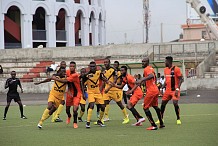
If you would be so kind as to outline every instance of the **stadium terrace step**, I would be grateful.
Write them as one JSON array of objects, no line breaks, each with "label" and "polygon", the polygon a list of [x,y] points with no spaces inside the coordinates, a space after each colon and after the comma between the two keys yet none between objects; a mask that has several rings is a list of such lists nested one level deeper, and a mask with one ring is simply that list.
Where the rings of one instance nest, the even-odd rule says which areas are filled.
[{"label": "stadium terrace step", "polygon": [[218,78],[218,72],[205,72],[204,75],[205,78]]},{"label": "stadium terrace step", "polygon": [[210,66],[210,72],[218,72],[218,66]]}]

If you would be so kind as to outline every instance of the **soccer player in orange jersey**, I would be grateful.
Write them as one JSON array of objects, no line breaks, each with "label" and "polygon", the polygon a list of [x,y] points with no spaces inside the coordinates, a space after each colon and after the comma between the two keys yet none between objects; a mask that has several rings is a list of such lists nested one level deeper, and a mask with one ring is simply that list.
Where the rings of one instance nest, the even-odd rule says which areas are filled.
[{"label": "soccer player in orange jersey", "polygon": [[179,67],[172,65],[173,59],[171,56],[167,56],[165,60],[165,64],[166,68],[164,69],[164,73],[166,80],[164,86],[163,84],[163,89],[166,85],[166,90],[162,98],[161,109],[161,113],[163,117],[165,109],[167,102],[172,99],[173,101],[174,106],[177,118],[177,124],[179,125],[181,124],[180,115],[180,109],[178,103],[178,102],[180,98],[180,88],[183,81],[183,77]]},{"label": "soccer player in orange jersey", "polygon": [[70,109],[72,105],[73,107],[73,114],[74,122],[73,126],[74,128],[78,128],[77,119],[78,113],[77,113],[79,105],[81,99],[82,93],[80,85],[79,74],[75,72],[76,67],[76,63],[72,61],[71,63],[70,61],[70,67],[69,65],[70,70],[66,70],[68,71],[66,72],[67,78],[65,80],[52,77],[52,79],[63,83],[68,83],[68,89],[66,97],[66,112],[68,116],[66,123],[69,124],[72,116],[70,112]]},{"label": "soccer player in orange jersey", "polygon": [[135,108],[134,108],[138,101],[143,97],[143,93],[140,87],[136,86],[135,83],[135,78],[131,75],[127,73],[127,68],[126,66],[122,66],[120,69],[122,76],[122,83],[121,85],[113,84],[114,87],[121,89],[123,89],[123,87],[127,84],[129,89],[131,90],[127,91],[127,94],[132,94],[132,97],[131,95],[130,99],[127,104],[127,107],[132,113],[136,119],[137,121],[138,122],[132,125],[136,126],[140,126],[143,124],[141,123],[145,121],[145,118],[144,118],[139,114]]},{"label": "soccer player in orange jersey", "polygon": [[156,85],[156,76],[154,70],[150,65],[149,67],[149,58],[147,57],[142,60],[142,66],[144,69],[144,77],[136,82],[136,84],[140,85],[142,82],[146,82],[146,95],[144,99],[144,103],[143,107],[146,115],[148,119],[151,124],[151,127],[148,127],[147,130],[157,130],[158,128],[154,121],[152,117],[152,115],[149,109],[151,107],[153,107],[155,110],[157,114],[158,118],[160,122],[160,128],[161,128],[165,127],[163,122],[162,119],[160,109],[158,106],[158,99],[159,91],[157,86]]}]

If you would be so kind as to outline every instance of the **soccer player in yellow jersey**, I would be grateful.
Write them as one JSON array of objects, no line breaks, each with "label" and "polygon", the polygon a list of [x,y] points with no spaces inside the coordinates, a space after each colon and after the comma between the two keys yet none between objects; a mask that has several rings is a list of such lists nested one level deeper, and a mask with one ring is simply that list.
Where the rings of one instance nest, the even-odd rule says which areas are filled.
[{"label": "soccer player in yellow jersey", "polygon": [[[114,100],[123,112],[124,118],[122,123],[125,124],[129,123],[128,113],[127,112],[125,107],[123,106],[122,101],[122,90],[115,87],[113,87],[109,84],[106,84],[103,96],[105,105],[106,106],[105,111],[105,121],[107,121],[109,120],[108,116],[109,104],[110,100]],[[115,65],[116,68],[111,67],[109,58],[104,61],[104,64],[105,68],[104,75],[107,79],[109,81],[115,84],[121,84],[121,79],[120,81],[121,75],[120,71],[117,70],[119,65],[119,62],[117,61],[114,63],[118,65],[117,66]]]},{"label": "soccer player in yellow jersey", "polygon": [[[50,117],[53,113],[58,107],[64,99],[64,95],[66,88],[66,83],[62,83],[57,81],[55,81],[50,92],[48,100],[48,105],[43,114],[37,126],[40,130],[42,127],[43,122]],[[66,73],[66,69],[64,68],[60,68],[57,72],[56,77],[61,79],[65,79]],[[43,81],[34,83],[35,85],[39,85],[39,84],[51,81],[51,78],[48,78]]]},{"label": "soccer player in yellow jersey", "polygon": [[90,71],[84,75],[82,76],[83,82],[84,83],[86,83],[87,87],[88,98],[89,106],[87,118],[86,128],[90,128],[90,122],[95,102],[96,104],[100,104],[101,108],[99,119],[96,123],[102,127],[106,126],[102,123],[102,120],[104,113],[105,108],[104,103],[104,101],[101,93],[99,84],[99,80],[104,80],[107,84],[108,82],[108,80],[104,78],[104,77],[100,70],[97,71],[96,68],[96,64],[93,60],[89,65]]}]

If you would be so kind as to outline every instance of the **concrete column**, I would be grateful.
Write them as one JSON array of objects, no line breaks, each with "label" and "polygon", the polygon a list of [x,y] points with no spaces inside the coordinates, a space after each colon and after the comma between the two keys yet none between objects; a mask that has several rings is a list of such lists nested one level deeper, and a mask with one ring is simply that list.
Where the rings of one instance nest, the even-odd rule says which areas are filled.
[{"label": "concrete column", "polygon": [[99,45],[99,36],[98,32],[100,31],[98,31],[99,25],[99,19],[94,19],[94,25],[93,26],[95,27],[92,27],[92,42],[93,46],[95,46]]},{"label": "concrete column", "polygon": [[33,16],[31,15],[21,15],[21,38],[22,48],[32,48],[32,24]]},{"label": "concrete column", "polygon": [[81,34],[81,38],[82,46],[89,46],[89,18],[87,17],[82,17],[81,21],[82,23],[81,22],[82,27]]},{"label": "concrete column", "polygon": [[5,48],[4,45],[4,14],[0,14],[0,35],[1,33],[0,38],[0,49],[4,49]]},{"label": "concrete column", "polygon": [[105,43],[104,44],[105,39],[105,35],[104,26],[104,22],[105,21],[101,20],[99,22],[99,35],[98,33],[99,37],[99,41],[100,45],[104,45]]},{"label": "concrete column", "polygon": [[49,16],[45,16],[47,17],[46,22],[46,36],[48,44],[46,47],[56,47],[56,17],[55,15],[51,15]]},{"label": "concrete column", "polygon": [[69,16],[71,17],[67,17],[66,22],[66,32],[67,42],[66,46],[75,46],[75,17],[73,16]]},{"label": "concrete column", "polygon": [[106,43],[106,32],[105,21],[103,21],[103,26],[102,30],[103,28],[102,33],[102,45],[105,45]]}]

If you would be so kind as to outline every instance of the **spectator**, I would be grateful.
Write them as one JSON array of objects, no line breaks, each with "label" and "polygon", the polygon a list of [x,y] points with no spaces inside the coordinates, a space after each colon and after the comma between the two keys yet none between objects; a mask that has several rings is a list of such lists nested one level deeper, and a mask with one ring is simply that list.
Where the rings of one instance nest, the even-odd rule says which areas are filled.
[{"label": "spectator", "polygon": [[46,74],[49,75],[50,75],[51,70],[52,71],[56,71],[58,66],[60,65],[56,64],[51,64],[50,67],[47,67]]},{"label": "spectator", "polygon": [[3,74],[3,69],[1,65],[0,66],[0,74]]}]

